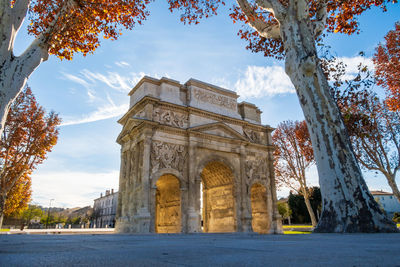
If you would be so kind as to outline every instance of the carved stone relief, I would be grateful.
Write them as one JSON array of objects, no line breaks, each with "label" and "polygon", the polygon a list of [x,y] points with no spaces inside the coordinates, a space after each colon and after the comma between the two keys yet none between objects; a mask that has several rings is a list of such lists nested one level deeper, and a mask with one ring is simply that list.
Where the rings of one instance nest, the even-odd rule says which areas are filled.
[{"label": "carved stone relief", "polygon": [[139,118],[145,118],[146,117],[144,108],[143,110],[140,111],[136,113],[134,117]]},{"label": "carved stone relief", "polygon": [[262,143],[262,141],[260,133],[252,130],[247,129],[243,129],[244,134],[246,138],[248,138],[251,142],[256,143]]},{"label": "carved stone relief", "polygon": [[172,168],[177,170],[182,173],[186,165],[186,160],[187,150],[185,146],[162,142],[158,141],[154,141],[152,144],[151,163],[151,172],[154,173],[163,168]]},{"label": "carved stone relief", "polygon": [[153,120],[162,124],[164,124],[176,127],[185,128],[188,126],[188,115],[179,113],[169,110],[167,110],[159,108],[155,108],[153,112]]},{"label": "carved stone relief", "polygon": [[245,164],[245,170],[248,184],[251,180],[258,180],[256,179],[262,180],[267,178],[268,172],[268,168],[267,161],[265,158],[261,157],[255,157],[257,158],[251,160],[247,160]]},{"label": "carved stone relief", "polygon": [[207,102],[216,105],[229,109],[236,111],[236,101],[227,97],[207,92],[203,90],[198,89],[194,89],[194,97],[199,100],[203,102]]}]

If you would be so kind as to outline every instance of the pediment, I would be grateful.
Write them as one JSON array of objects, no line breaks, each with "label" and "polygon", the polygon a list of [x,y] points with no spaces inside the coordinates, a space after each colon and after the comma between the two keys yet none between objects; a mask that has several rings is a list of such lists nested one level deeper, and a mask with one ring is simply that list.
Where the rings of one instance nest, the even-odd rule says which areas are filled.
[{"label": "pediment", "polygon": [[203,125],[193,127],[189,128],[189,130],[206,134],[214,135],[223,137],[227,138],[243,140],[244,141],[248,141],[245,137],[235,130],[227,125],[221,122],[214,122],[216,123],[211,123]]},{"label": "pediment", "polygon": [[126,122],[117,138],[117,142],[120,143],[120,141],[125,135],[130,133],[139,123],[137,120],[130,118],[126,121]]}]

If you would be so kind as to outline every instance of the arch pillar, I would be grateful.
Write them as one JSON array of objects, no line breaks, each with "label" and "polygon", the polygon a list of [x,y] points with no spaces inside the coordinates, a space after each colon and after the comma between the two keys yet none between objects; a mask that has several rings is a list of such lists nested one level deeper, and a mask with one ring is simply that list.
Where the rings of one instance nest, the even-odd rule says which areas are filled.
[{"label": "arch pillar", "polygon": [[244,146],[245,145],[241,145],[240,150],[240,174],[241,180],[240,178],[241,184],[241,200],[242,198],[241,205],[241,219],[240,217],[241,224],[241,228],[240,228],[242,232],[253,232],[252,225],[252,216],[250,198],[249,199],[250,190],[247,179],[246,178],[246,170],[245,166],[246,156],[246,150]]},{"label": "arch pillar", "polygon": [[190,160],[188,162],[188,190],[187,194],[188,198],[187,205],[187,226],[186,231],[189,233],[196,233],[201,232],[201,222],[200,207],[199,203],[200,199],[200,179],[196,175],[196,162],[193,160],[196,159],[196,149],[194,145],[189,138],[189,147],[188,152]]},{"label": "arch pillar", "polygon": [[137,224],[136,228],[138,232],[143,233],[149,233],[151,225],[150,202],[149,203],[150,197],[150,162],[151,144],[152,142],[150,134],[145,132],[145,137],[143,141],[143,153],[142,174],[141,172],[142,180],[142,184],[141,197],[139,198],[140,202],[140,207],[136,215],[133,216]]}]

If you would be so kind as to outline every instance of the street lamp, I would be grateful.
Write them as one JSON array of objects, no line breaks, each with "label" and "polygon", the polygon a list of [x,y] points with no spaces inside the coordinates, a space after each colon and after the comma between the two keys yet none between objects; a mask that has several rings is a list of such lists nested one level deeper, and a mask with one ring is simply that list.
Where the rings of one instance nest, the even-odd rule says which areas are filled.
[{"label": "street lamp", "polygon": [[48,214],[46,222],[46,230],[48,227],[48,223],[50,214],[50,210],[52,201],[54,201],[54,199],[50,199],[49,207],[48,212]]}]

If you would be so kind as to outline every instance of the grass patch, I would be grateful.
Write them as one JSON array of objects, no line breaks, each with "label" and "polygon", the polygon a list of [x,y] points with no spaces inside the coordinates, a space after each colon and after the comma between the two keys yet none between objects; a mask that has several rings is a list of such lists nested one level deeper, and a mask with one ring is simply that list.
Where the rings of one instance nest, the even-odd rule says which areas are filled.
[{"label": "grass patch", "polygon": [[283,225],[283,229],[287,229],[298,228],[310,228],[311,230],[312,226],[313,225]]},{"label": "grass patch", "polygon": [[10,229],[0,229],[0,232],[5,232],[10,231]]},{"label": "grass patch", "polygon": [[313,232],[307,231],[284,231],[284,234],[310,234]]}]

